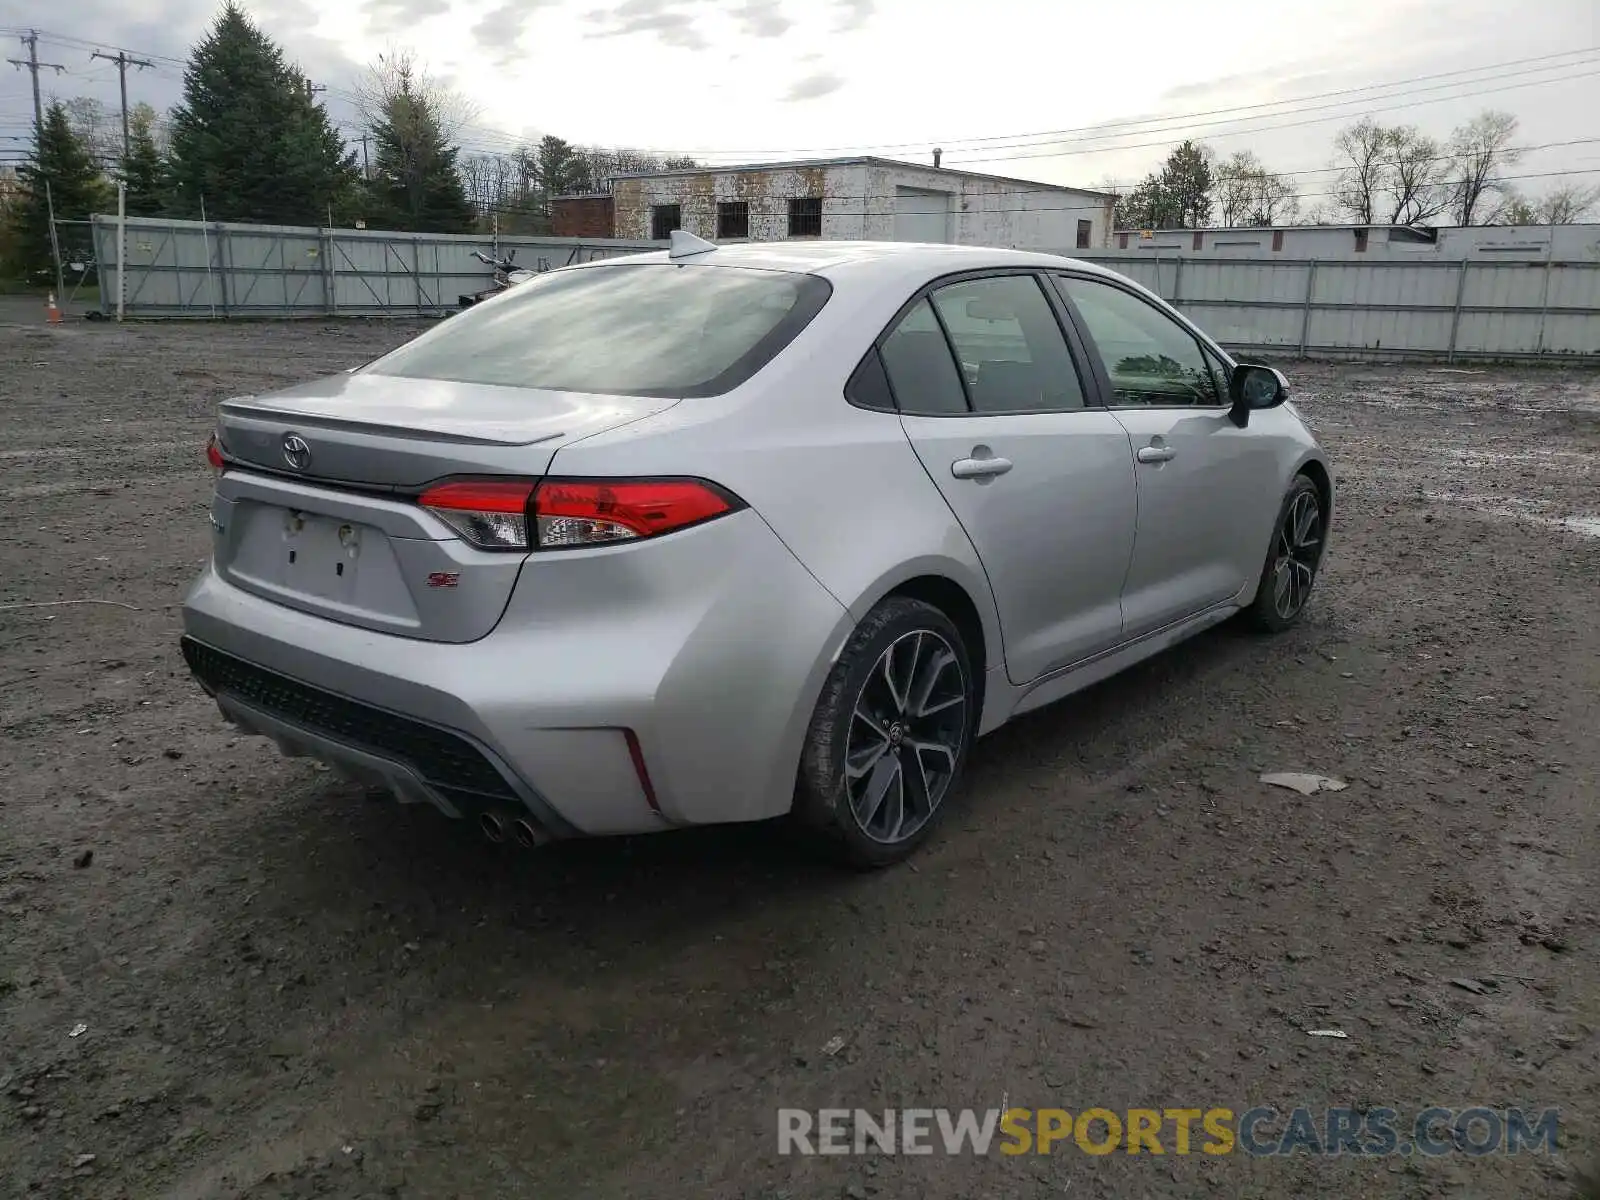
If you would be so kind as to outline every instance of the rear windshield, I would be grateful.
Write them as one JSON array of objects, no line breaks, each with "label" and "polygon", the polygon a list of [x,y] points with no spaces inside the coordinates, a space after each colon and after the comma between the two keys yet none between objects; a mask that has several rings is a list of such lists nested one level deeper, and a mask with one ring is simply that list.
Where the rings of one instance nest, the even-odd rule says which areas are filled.
[{"label": "rear windshield", "polygon": [[704,265],[618,264],[555,272],[526,282],[484,306],[471,308],[364,368],[372,373],[402,377],[618,395],[684,397],[717,395],[740,384],[777,355],[819,311],[832,291],[826,280],[813,275]]}]

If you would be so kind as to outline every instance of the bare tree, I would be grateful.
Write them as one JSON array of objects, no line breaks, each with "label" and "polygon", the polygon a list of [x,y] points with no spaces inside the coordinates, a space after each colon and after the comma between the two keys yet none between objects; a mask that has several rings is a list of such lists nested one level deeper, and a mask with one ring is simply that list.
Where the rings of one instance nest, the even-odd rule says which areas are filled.
[{"label": "bare tree", "polygon": [[1573,224],[1583,222],[1600,202],[1600,185],[1585,186],[1574,183],[1560,185],[1545,195],[1536,210],[1542,224]]},{"label": "bare tree", "polygon": [[1499,226],[1572,224],[1583,222],[1600,203],[1600,185],[1585,186],[1573,183],[1560,185],[1538,198],[1527,198],[1508,186],[1493,206],[1484,210],[1482,224]]},{"label": "bare tree", "polygon": [[1252,151],[1238,151],[1215,167],[1216,202],[1220,221],[1225,228],[1238,226],[1248,219],[1255,205],[1259,177],[1264,174],[1264,168],[1259,158]]},{"label": "bare tree", "polygon": [[1487,110],[1452,133],[1448,146],[1449,160],[1447,182],[1450,195],[1449,212],[1454,223],[1464,226],[1489,222],[1496,208],[1492,201],[1505,192],[1506,186],[1499,178],[1502,168],[1518,163],[1523,153],[1511,145],[1518,130],[1518,119],[1509,113]]},{"label": "bare tree", "polygon": [[1390,159],[1387,169],[1386,193],[1389,204],[1389,223],[1410,225],[1422,223],[1444,212],[1449,202],[1449,193],[1443,185],[1443,160],[1438,142],[1423,134],[1414,126],[1398,126],[1387,130],[1387,142]]},{"label": "bare tree", "polygon": [[1293,221],[1299,213],[1299,196],[1293,185],[1280,176],[1267,170],[1253,151],[1238,151],[1215,169],[1216,200],[1223,226],[1249,225],[1259,227]]},{"label": "bare tree", "polygon": [[1335,139],[1336,158],[1333,165],[1341,171],[1334,186],[1334,200],[1339,213],[1355,223],[1374,224],[1380,194],[1386,183],[1390,137],[1387,130],[1368,116],[1339,132]]},{"label": "bare tree", "polygon": [[1442,185],[1445,173],[1438,143],[1411,125],[1385,127],[1368,117],[1341,131],[1335,139],[1336,157],[1333,165],[1340,173],[1334,187],[1336,208],[1348,219],[1364,225],[1382,221],[1395,224],[1416,224],[1437,216],[1447,208],[1451,193]]},{"label": "bare tree", "polygon": [[119,161],[122,153],[119,118],[100,100],[90,97],[73,97],[62,101],[72,132],[100,165]]},{"label": "bare tree", "polygon": [[447,142],[454,143],[463,129],[477,119],[480,109],[467,98],[445,85],[423,67],[414,52],[407,50],[392,50],[381,54],[355,86],[358,112],[369,129],[389,119],[397,101],[403,98],[431,114],[439,132]]}]

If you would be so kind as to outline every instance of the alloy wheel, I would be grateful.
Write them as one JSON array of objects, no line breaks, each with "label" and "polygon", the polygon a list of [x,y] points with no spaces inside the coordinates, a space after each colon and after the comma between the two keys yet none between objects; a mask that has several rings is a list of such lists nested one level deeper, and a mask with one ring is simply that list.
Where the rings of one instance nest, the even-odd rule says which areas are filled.
[{"label": "alloy wheel", "polygon": [[960,658],[945,637],[926,629],[901,635],[877,659],[857,697],[851,713],[845,753],[845,784],[852,815],[866,837],[890,845],[913,837],[937,811],[954,776],[965,741],[968,719],[967,682]]},{"label": "alloy wheel", "polygon": [[1295,496],[1281,524],[1275,548],[1276,554],[1273,570],[1274,609],[1281,619],[1290,620],[1298,614],[1309,598],[1322,548],[1322,519],[1317,497],[1308,490]]}]

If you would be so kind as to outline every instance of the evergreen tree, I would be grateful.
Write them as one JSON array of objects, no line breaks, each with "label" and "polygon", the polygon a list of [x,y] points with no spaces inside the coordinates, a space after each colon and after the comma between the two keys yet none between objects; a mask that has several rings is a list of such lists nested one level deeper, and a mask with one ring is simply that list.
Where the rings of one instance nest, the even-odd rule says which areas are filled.
[{"label": "evergreen tree", "polygon": [[90,254],[92,242],[87,224],[64,225],[60,222],[87,222],[92,213],[108,211],[109,189],[87,147],[73,132],[67,111],[58,101],[46,110],[32,160],[17,170],[22,192],[10,210],[13,261],[7,264],[13,276],[43,282],[55,276],[49,212],[53,204],[62,259],[79,259]]},{"label": "evergreen tree", "polygon": [[448,144],[435,103],[431,102],[426,86],[419,86],[407,62],[395,68],[391,85],[383,96],[372,131],[374,146],[373,176],[368,186],[374,209],[368,223],[409,232],[466,233],[474,230],[476,214],[467,197],[457,166],[459,148]]},{"label": "evergreen tree", "polygon": [[165,211],[165,197],[169,189],[166,166],[155,144],[150,121],[146,115],[136,110],[130,117],[130,151],[121,163],[126,187],[126,211],[131,216],[159,216]]},{"label": "evergreen tree", "polygon": [[356,183],[355,157],[314,99],[305,76],[287,63],[280,48],[255,26],[234,0],[227,0],[210,31],[193,52],[185,71],[183,101],[173,113],[170,162],[173,210],[186,216],[199,216],[202,198],[208,218],[295,224],[322,222],[331,206],[341,203]]}]

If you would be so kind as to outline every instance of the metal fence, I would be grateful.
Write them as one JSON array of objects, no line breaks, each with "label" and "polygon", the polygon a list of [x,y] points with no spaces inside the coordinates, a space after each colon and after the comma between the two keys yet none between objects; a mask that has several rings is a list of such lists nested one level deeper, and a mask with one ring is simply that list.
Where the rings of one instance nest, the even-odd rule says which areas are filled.
[{"label": "metal fence", "polygon": [[[1064,251],[1122,273],[1154,289],[1232,349],[1266,354],[1463,359],[1549,359],[1600,361],[1600,264],[1594,261],[1445,259],[1268,259],[1207,255]],[[125,281],[117,273],[117,221],[96,215],[93,224],[103,310],[116,313],[119,293],[127,317],[419,316],[454,310],[459,295],[488,287],[489,271],[470,252],[492,248],[485,238],[302,227],[267,226],[128,218],[124,237]],[[517,251],[517,265],[540,270],[660,248],[654,241],[501,237],[496,246]]]},{"label": "metal fence", "polygon": [[1438,260],[1273,260],[1201,255],[1082,254],[1076,256],[1122,273],[1157,292],[1232,350],[1282,355],[1516,360],[1556,358],[1600,362],[1600,263],[1584,261],[1446,259]]},{"label": "metal fence", "polygon": [[458,236],[321,228],[127,218],[123,249],[125,280],[118,278],[118,223],[114,217],[95,215],[93,229],[102,309],[108,316],[117,313],[120,287],[123,315],[132,318],[259,318],[353,316],[415,317],[439,314],[457,308],[458,296],[490,287],[491,270],[471,257],[472,251],[516,252],[515,265],[541,271],[577,263],[660,248],[665,243],[547,238]]}]

